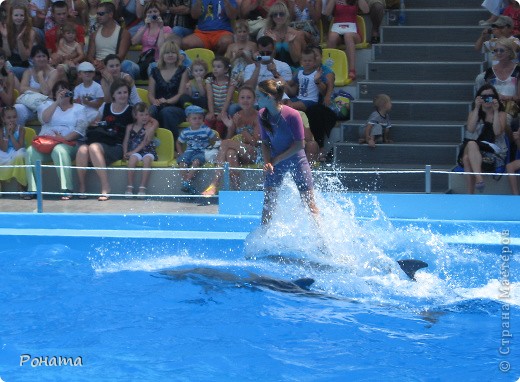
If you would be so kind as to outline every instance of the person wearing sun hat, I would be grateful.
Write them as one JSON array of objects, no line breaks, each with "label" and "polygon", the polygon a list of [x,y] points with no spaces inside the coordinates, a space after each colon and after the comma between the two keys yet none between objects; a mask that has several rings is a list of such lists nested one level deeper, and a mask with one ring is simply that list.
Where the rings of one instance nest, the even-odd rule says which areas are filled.
[{"label": "person wearing sun hat", "polygon": [[[198,168],[204,165],[205,161],[205,150],[212,145],[218,140],[218,136],[216,132],[204,124],[204,118],[206,111],[202,108],[192,104],[185,109],[185,113],[190,126],[181,131],[176,143],[176,148],[178,153],[177,162],[180,168],[185,168],[189,166],[193,168]],[[181,191],[191,194],[198,194],[198,191],[193,187],[192,182],[197,174],[198,170],[182,171],[182,179],[183,177]]]},{"label": "person wearing sun hat", "polygon": [[[494,49],[496,42],[499,38],[506,38],[511,39],[520,47],[520,40],[514,36],[513,31],[514,22],[510,17],[501,15],[492,23],[490,28],[486,27],[482,32],[475,44],[475,49],[480,50],[484,53],[492,53]],[[489,55],[490,64],[494,65],[498,62],[493,60],[493,55]]]},{"label": "person wearing sun hat", "polygon": [[81,83],[74,88],[74,102],[79,103],[85,106],[89,117],[89,123],[97,117],[98,111],[103,102],[104,95],[103,90],[100,84],[94,81],[95,72],[95,68],[93,64],[87,61],[84,61],[78,65],[77,70]]}]

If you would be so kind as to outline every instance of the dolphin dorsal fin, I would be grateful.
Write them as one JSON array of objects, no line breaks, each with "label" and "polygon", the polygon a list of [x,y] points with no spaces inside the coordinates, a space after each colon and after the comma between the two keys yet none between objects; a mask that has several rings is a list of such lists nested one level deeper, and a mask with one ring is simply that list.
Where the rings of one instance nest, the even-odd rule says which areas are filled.
[{"label": "dolphin dorsal fin", "polygon": [[403,271],[411,280],[416,281],[415,278],[415,273],[420,269],[428,267],[427,263],[420,260],[408,259],[404,259],[406,260],[398,260],[397,262]]},{"label": "dolphin dorsal fin", "polygon": [[309,288],[315,281],[314,279],[310,278],[299,278],[301,279],[293,280],[292,283],[293,283],[299,287],[306,290],[309,290]]}]

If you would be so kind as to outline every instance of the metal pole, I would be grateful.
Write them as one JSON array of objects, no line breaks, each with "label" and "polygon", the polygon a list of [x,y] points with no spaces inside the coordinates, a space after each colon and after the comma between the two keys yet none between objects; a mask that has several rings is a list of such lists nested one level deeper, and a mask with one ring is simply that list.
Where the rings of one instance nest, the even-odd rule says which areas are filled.
[{"label": "metal pole", "polygon": [[36,185],[37,207],[37,212],[42,214],[43,210],[42,187],[42,166],[41,168],[42,163],[41,160],[37,160],[35,166],[35,177]]},{"label": "metal pole", "polygon": [[226,190],[230,190],[230,175],[229,162],[225,162],[223,166],[223,190],[228,191]]},{"label": "metal pole", "polygon": [[425,168],[425,193],[430,194],[431,192],[431,165],[426,165]]}]

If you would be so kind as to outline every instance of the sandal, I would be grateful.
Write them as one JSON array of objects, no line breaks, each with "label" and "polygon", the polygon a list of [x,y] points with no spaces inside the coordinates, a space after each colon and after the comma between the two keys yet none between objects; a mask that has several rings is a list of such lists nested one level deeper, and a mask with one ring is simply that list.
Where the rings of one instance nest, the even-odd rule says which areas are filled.
[{"label": "sandal", "polygon": [[73,199],[72,191],[70,190],[65,189],[61,191],[63,192],[61,193],[65,194],[61,196],[60,199],[61,200],[65,201]]},{"label": "sandal", "polygon": [[147,188],[148,187],[142,186],[139,187],[139,193],[138,191],[137,195],[142,197],[146,196],[146,192]]},{"label": "sandal", "polygon": [[348,76],[349,80],[350,78],[353,82],[356,78],[356,70],[352,69],[353,70],[349,70]]},{"label": "sandal", "polygon": [[106,194],[102,194],[102,195],[98,197],[98,201],[106,201],[110,200],[110,197]]},{"label": "sandal", "polygon": [[36,194],[32,193],[28,193],[30,194],[24,194],[20,195],[20,198],[24,200],[31,200],[36,198]]},{"label": "sandal", "polygon": [[125,196],[126,198],[130,198],[133,197],[133,188],[135,188],[131,185],[128,185],[125,192]]},{"label": "sandal", "polygon": [[215,184],[210,184],[201,194],[201,195],[206,196],[213,196],[218,194],[218,190]]},{"label": "sandal", "polygon": [[485,183],[484,181],[480,181],[475,184],[475,189],[481,193],[484,191],[485,187]]}]

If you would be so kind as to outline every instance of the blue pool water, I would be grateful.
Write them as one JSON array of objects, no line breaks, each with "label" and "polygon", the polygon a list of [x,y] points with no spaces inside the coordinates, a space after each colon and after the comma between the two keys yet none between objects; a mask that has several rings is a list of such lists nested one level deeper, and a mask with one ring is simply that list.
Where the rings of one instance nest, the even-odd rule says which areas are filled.
[{"label": "blue pool water", "polygon": [[[266,232],[258,228],[259,216],[171,215],[126,216],[114,215],[29,215],[1,214],[0,233],[0,378],[5,381],[141,380],[146,381],[440,381],[516,381],[520,375],[520,346],[508,343],[520,334],[520,306],[519,277],[520,223],[510,222],[473,222],[388,219],[374,204],[372,218],[356,218],[356,207],[342,198],[320,203],[323,219],[320,229],[296,205],[286,204]],[[255,274],[288,281],[304,277],[316,279],[309,293],[284,293],[254,284]],[[399,269],[394,260],[417,257],[430,265],[417,273],[417,282],[410,281]],[[38,357],[46,357],[49,364],[54,356],[70,357],[83,366],[38,366]],[[32,357],[20,366],[23,354]],[[512,252],[506,260],[504,248]],[[319,231],[325,239],[316,238]]]}]

